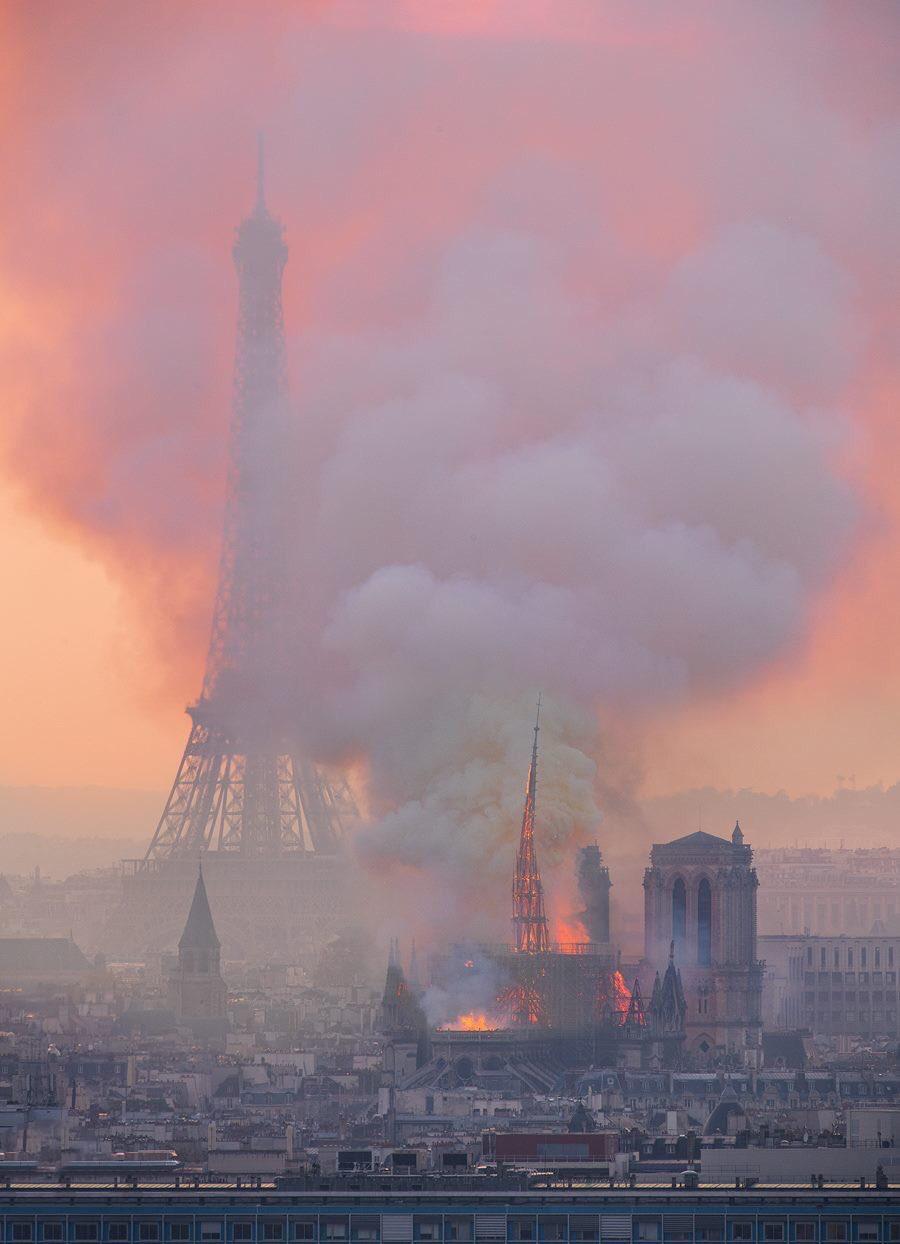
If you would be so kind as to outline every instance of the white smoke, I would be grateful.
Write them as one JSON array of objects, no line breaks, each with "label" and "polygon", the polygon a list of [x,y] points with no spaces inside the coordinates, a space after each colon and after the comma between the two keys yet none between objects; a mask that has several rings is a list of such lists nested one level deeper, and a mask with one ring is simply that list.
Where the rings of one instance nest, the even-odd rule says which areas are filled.
[{"label": "white smoke", "polygon": [[[483,931],[506,932],[510,878],[537,690],[547,695],[540,845],[548,866],[573,868],[574,846],[594,836],[600,816],[594,782],[602,756],[597,711],[633,713],[740,683],[803,635],[811,600],[840,562],[854,523],[855,501],[832,467],[844,433],[837,413],[803,405],[797,394],[815,391],[814,359],[825,358],[831,378],[847,370],[855,341],[844,332],[846,284],[810,240],[759,224],[725,231],[662,280],[598,319],[565,285],[565,239],[501,233],[467,238],[447,253],[436,274],[429,313],[402,343],[381,334],[353,341],[353,379],[338,371],[343,426],[322,467],[314,546],[326,554],[316,576],[330,588],[322,613],[328,745],[363,751],[370,760],[373,822],[361,839],[364,855],[403,870],[402,903],[411,922],[450,929],[464,911]],[[329,417],[338,398],[329,383],[310,391],[306,418]],[[328,376],[346,343],[317,343]],[[362,394],[390,394],[375,404]]]}]

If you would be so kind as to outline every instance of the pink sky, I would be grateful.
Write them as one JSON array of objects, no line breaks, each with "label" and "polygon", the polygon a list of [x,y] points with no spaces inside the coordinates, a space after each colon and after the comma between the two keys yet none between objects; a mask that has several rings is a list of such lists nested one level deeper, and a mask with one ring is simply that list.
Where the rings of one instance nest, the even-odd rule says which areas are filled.
[{"label": "pink sky", "polygon": [[[294,391],[308,424],[310,468],[327,481],[318,520],[333,543],[315,613],[355,677],[346,748],[366,751],[370,688],[392,670],[377,634],[386,578],[430,612],[465,608],[450,590],[463,574],[502,609],[512,573],[579,594],[578,575],[626,575],[591,549],[619,537],[607,517],[634,520],[631,504],[614,504],[575,565],[563,513],[568,489],[537,452],[557,435],[576,461],[612,454],[615,497],[632,485],[650,531],[712,528],[729,555],[703,573],[685,553],[685,595],[710,594],[695,616],[647,569],[646,596],[611,622],[596,600],[576,601],[577,634],[603,645],[636,629],[654,662],[587,677],[585,699],[640,742],[645,791],[660,792],[703,783],[825,793],[845,774],[863,783],[900,780],[898,419],[900,322],[900,15],[894,4],[440,3],[86,3],[46,15],[24,5],[4,10],[3,141],[13,176],[0,208],[0,322],[3,342],[0,537],[7,593],[0,619],[0,782],[165,787],[186,732],[182,707],[199,689],[216,555],[234,326],[231,232],[250,204],[255,130],[268,134],[270,204],[285,223],[291,254],[284,285]],[[489,391],[490,436],[476,411],[466,443],[466,504],[483,511],[481,562],[423,510],[378,509],[406,488],[383,470],[357,519],[334,499],[361,495],[355,472],[368,414],[403,393],[443,429],[452,419],[425,381],[464,373]],[[520,476],[560,484],[525,558],[515,541],[520,515],[493,507]],[[746,547],[760,585],[788,584],[731,643],[745,610],[716,599],[749,587],[722,575]],[[696,432],[650,463],[629,440],[633,417],[665,436],[668,404]],[[728,441],[729,385],[752,387],[738,464]],[[502,693],[540,680],[538,659],[505,670]],[[570,667],[557,661],[544,690],[579,696]],[[797,446],[798,475],[772,476],[785,455],[765,422],[781,445]],[[393,414],[385,426],[406,453],[410,428]],[[394,567],[415,564],[431,576],[398,584]],[[647,542],[629,526],[620,547],[639,557]],[[690,408],[695,396],[712,406],[706,433]],[[464,683],[473,659],[469,649],[449,655]],[[435,469],[435,488],[460,474],[456,459]],[[406,637],[411,652],[435,642],[436,628]],[[477,637],[478,660],[496,664],[490,641]],[[699,620],[710,625],[700,644],[682,634]],[[726,481],[747,461],[747,491]],[[433,468],[431,444],[408,451]],[[535,652],[554,631],[535,629]],[[419,711],[407,695],[397,714]]]}]

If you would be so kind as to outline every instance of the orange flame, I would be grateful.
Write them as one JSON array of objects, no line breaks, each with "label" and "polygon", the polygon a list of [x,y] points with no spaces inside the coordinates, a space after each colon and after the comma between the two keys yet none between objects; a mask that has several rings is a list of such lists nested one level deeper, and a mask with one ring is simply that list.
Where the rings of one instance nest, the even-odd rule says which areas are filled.
[{"label": "orange flame", "polygon": [[471,1012],[462,1014],[448,1024],[444,1026],[446,1030],[457,1031],[494,1031],[501,1025],[484,1013]]},{"label": "orange flame", "polygon": [[553,938],[555,942],[564,945],[583,943],[587,941],[584,929],[580,922],[570,921],[562,917],[556,916],[553,920]]},{"label": "orange flame", "polygon": [[617,970],[613,973],[612,982],[612,1002],[614,1010],[620,1015],[624,1022],[631,1000],[631,993],[621,972]]}]

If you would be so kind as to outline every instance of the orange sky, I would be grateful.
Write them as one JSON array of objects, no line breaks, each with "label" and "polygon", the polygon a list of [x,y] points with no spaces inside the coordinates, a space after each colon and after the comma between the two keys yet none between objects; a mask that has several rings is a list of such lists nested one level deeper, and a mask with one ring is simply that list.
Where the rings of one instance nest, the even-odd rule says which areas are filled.
[{"label": "orange sky", "polygon": [[[900,621],[900,502],[897,491],[900,232],[900,26],[893,6],[814,5],[727,7],[729,22],[702,4],[663,19],[643,5],[445,5],[407,2],[384,17],[368,4],[248,5],[84,3],[50,25],[34,10],[7,11],[4,144],[19,175],[0,214],[0,317],[4,438],[0,463],[0,550],[7,589],[0,617],[0,783],[166,787],[187,730],[182,706],[199,690],[221,491],[235,296],[228,256],[231,231],[247,205],[247,152],[261,120],[277,156],[270,183],[292,247],[285,301],[291,333],[350,335],[361,327],[402,336],[427,298],[431,265],[475,220],[496,226],[493,182],[503,174],[505,202],[524,196],[545,237],[569,225],[543,202],[542,168],[572,179],[572,198],[596,196],[597,227],[565,253],[565,280],[609,325],[624,293],[634,298],[705,239],[747,215],[806,230],[848,280],[840,331],[856,341],[845,375],[780,379],[762,356],[747,363],[756,380],[781,386],[800,407],[833,407],[851,428],[834,456],[862,502],[856,538],[811,597],[805,626],[752,672],[646,709],[645,790],[653,794],[701,784],[824,793],[852,775],[857,785],[900,781],[900,668],[895,639]],[[315,452],[328,458],[328,433]]]}]

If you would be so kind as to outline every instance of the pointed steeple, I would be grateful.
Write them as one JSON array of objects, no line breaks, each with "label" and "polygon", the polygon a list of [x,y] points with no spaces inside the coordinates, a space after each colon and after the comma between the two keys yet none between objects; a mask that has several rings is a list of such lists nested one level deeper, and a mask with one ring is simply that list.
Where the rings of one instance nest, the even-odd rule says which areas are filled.
[{"label": "pointed steeple", "polygon": [[541,700],[540,695],[538,698],[531,763],[529,771],[524,811],[513,886],[513,918],[517,951],[544,952],[549,951],[549,931],[544,906],[542,882],[538,868],[534,840],[539,723]]},{"label": "pointed steeple", "polygon": [[202,872],[202,863],[198,869],[198,875],[192,902],[187,921],[179,943],[179,950],[194,949],[218,950],[220,946],[211,913]]},{"label": "pointed steeple", "polygon": [[643,1001],[640,989],[639,980],[635,978],[632,988],[628,1007],[624,1022],[625,1029],[634,1034],[639,1033],[646,1026],[646,1019]]},{"label": "pointed steeple", "polygon": [[738,820],[736,820],[734,829],[732,835],[732,843],[736,846],[742,846],[744,840],[742,831]]},{"label": "pointed steeple", "polygon": [[528,789],[528,795],[533,805],[535,800],[536,792],[536,782],[538,751],[538,739],[540,727],[539,723],[540,717],[541,702],[542,698],[539,693],[537,701],[536,718],[533,733],[533,744],[531,764],[529,772]]}]

